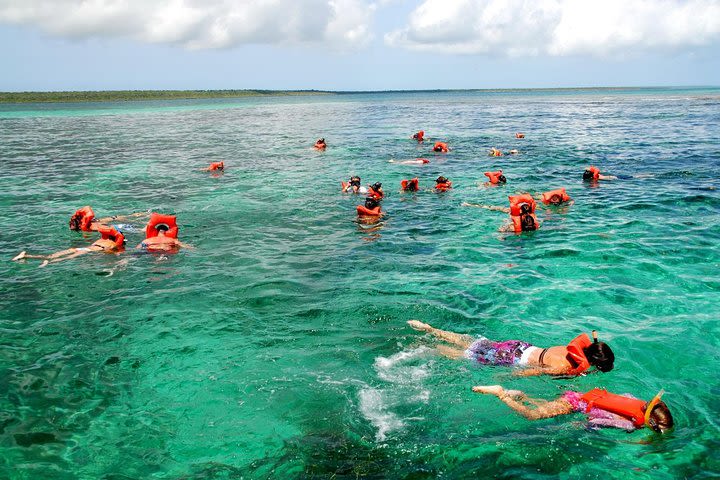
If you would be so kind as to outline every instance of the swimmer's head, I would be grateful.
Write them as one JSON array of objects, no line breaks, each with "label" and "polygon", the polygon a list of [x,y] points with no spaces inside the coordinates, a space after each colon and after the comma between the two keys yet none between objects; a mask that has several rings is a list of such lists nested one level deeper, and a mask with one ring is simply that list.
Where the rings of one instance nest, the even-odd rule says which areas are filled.
[{"label": "swimmer's head", "polygon": [[376,183],[372,185],[372,189],[377,192],[381,190],[382,186],[382,183],[378,182],[376,182]]},{"label": "swimmer's head", "polygon": [[370,209],[374,209],[379,206],[379,202],[373,197],[367,197],[365,201],[365,208]]},{"label": "swimmer's head", "polygon": [[589,363],[597,368],[600,372],[608,372],[613,369],[615,356],[611,348],[606,343],[598,341],[597,334],[595,330],[592,331],[593,343],[582,350]]},{"label": "swimmer's head", "polygon": [[562,197],[558,194],[553,194],[548,201],[550,204],[557,205],[561,203],[562,203]]},{"label": "swimmer's head", "polygon": [[507,181],[506,177],[502,174],[498,176],[498,183],[506,183]]},{"label": "swimmer's head", "polygon": [[673,418],[666,404],[660,400],[659,400],[649,402],[643,407],[644,409],[651,408],[650,414],[646,416],[646,425],[654,431],[660,433],[664,433],[673,428],[674,424]]},{"label": "swimmer's head", "polygon": [[361,178],[358,176],[354,176],[350,178],[349,184],[354,186],[359,187],[361,186]]},{"label": "swimmer's head", "polygon": [[447,177],[441,176],[437,178],[436,181],[437,184],[443,183],[447,183],[448,181]]},{"label": "swimmer's head", "polygon": [[164,236],[166,232],[169,231],[169,226],[165,224],[159,224],[155,227],[158,232],[158,233],[162,233]]},{"label": "swimmer's head", "polygon": [[527,203],[524,203],[520,204],[520,211],[521,215],[525,215],[531,213],[531,206]]},{"label": "swimmer's head", "polygon": [[70,219],[69,224],[69,228],[72,230],[77,231],[81,230],[81,225],[82,215],[78,214],[74,214]]},{"label": "swimmer's head", "polygon": [[592,172],[589,170],[585,170],[583,174],[583,180],[592,180],[594,177],[593,172]]}]

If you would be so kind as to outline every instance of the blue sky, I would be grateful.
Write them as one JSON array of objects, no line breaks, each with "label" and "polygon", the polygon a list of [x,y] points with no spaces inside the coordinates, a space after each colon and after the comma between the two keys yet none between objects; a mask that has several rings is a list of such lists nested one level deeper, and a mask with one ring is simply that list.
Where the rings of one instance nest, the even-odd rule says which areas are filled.
[{"label": "blue sky", "polygon": [[232,1],[228,0],[0,0],[0,60],[3,66],[0,91],[143,89],[304,89],[351,90],[681,85],[720,85],[720,1],[698,0],[299,0]]}]

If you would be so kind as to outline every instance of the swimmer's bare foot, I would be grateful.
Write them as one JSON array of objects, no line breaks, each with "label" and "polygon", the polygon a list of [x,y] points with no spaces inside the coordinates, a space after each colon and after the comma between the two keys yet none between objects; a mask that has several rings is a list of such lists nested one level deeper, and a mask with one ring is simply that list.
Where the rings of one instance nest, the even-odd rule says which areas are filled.
[{"label": "swimmer's bare foot", "polygon": [[490,394],[498,396],[501,395],[504,391],[503,387],[499,385],[490,385],[488,386],[474,386],[472,389],[475,393]]},{"label": "swimmer's bare foot", "polygon": [[49,261],[48,260],[44,260],[39,266],[38,268],[42,268],[46,267],[49,263]]},{"label": "swimmer's bare foot", "polygon": [[432,327],[429,325],[424,323],[417,320],[409,320],[407,323],[413,328],[420,331],[424,331],[428,332],[432,330]]},{"label": "swimmer's bare foot", "polygon": [[13,258],[12,257],[12,261],[16,261],[21,260],[26,258],[26,251],[23,251]]}]

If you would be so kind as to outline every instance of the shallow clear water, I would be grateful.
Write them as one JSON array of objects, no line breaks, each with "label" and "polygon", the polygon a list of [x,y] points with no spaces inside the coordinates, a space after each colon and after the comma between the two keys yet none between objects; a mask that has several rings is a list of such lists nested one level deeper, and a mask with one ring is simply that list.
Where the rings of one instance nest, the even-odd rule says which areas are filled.
[{"label": "shallow clear water", "polygon": [[[704,478],[720,474],[718,407],[720,219],[720,89],[485,93],[408,93],[206,101],[0,106],[0,390],[0,477],[21,478],[459,478],[481,475],[505,478],[606,478],[609,472],[625,472],[630,478]],[[448,360],[433,354],[434,341],[406,327],[415,317],[441,328],[498,339],[519,338],[542,346],[561,344],[595,327],[617,353],[615,371],[569,380],[509,377],[507,370]],[[670,436],[585,429],[582,415],[532,422],[516,416],[495,398],[472,394],[472,385],[501,383],[550,400],[566,389],[584,390],[598,386],[648,399],[662,387],[678,426]],[[9,262],[20,249],[39,254],[89,244],[93,239],[67,230],[68,215],[87,203],[101,216],[151,210],[178,214],[182,240],[197,248],[166,256],[139,254],[133,248],[142,234],[128,232],[128,250],[120,256],[92,255],[38,269],[38,261]],[[508,194],[562,187],[577,201],[570,208],[540,211],[541,231],[517,236],[498,232],[506,214],[460,206],[463,201],[505,206]],[[353,174],[384,183],[386,219],[374,229],[354,222],[358,198],[339,193],[339,182]],[[425,188],[440,174],[451,177],[456,187],[448,193],[399,194],[399,180],[417,175]],[[449,155],[435,155],[407,138],[420,128],[454,148]],[[579,179],[588,164],[631,178],[590,186]],[[483,171],[503,167],[510,183],[501,188],[483,188]],[[495,158],[485,156],[490,146],[520,149],[521,155]],[[210,162],[224,160],[229,170],[218,176],[199,171]],[[419,157],[432,160],[425,166],[391,165],[387,160]],[[323,135],[330,146],[324,154],[309,147]],[[528,134],[524,141],[512,138],[516,130]]]}]

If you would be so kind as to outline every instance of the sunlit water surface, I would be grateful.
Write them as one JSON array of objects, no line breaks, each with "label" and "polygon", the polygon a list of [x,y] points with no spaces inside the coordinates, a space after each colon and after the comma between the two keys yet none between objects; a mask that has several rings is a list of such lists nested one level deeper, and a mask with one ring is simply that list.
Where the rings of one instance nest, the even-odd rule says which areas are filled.
[{"label": "sunlit water surface", "polygon": [[[478,478],[605,478],[614,471],[630,478],[706,478],[720,473],[720,385],[718,372],[720,264],[720,90],[671,90],[384,94],[205,101],[0,106],[0,477],[5,478]],[[617,353],[614,372],[573,379],[512,378],[507,370],[445,359],[434,353],[435,341],[407,327],[408,319],[420,319],[441,328],[498,339],[519,338],[542,346],[562,344],[595,327]],[[529,423],[496,399],[471,393],[472,385],[501,383],[550,400],[566,389],[586,390],[598,386],[648,399],[663,387],[678,428],[662,438],[646,432],[588,431],[580,415]],[[133,248],[142,238],[140,227],[127,229],[128,249],[121,255],[92,255],[38,269],[38,261],[9,262],[19,250],[40,253],[88,245],[94,238],[67,230],[68,215],[87,203],[101,216],[149,210],[178,214],[182,240],[196,247],[173,255],[140,254]],[[461,206],[462,201],[506,206],[509,193],[547,191],[564,185],[576,202],[567,209],[540,209],[541,231],[517,236],[498,232],[506,214]],[[355,207],[363,199],[339,193],[339,182],[354,174],[384,183],[386,218],[376,227],[356,224]],[[399,180],[417,175],[425,188],[439,175],[449,176],[456,188],[446,193],[399,194]],[[447,140],[453,151],[441,156],[408,138],[421,127],[431,139]],[[590,164],[627,179],[593,185],[580,181],[583,169]],[[481,187],[484,170],[504,169],[510,183],[498,188]],[[221,176],[199,171],[210,162],[223,160],[229,169]],[[519,155],[492,159],[485,154],[490,147],[521,150]],[[421,156],[432,161],[423,167],[389,163]],[[326,153],[309,148],[318,136],[328,140]]]}]

